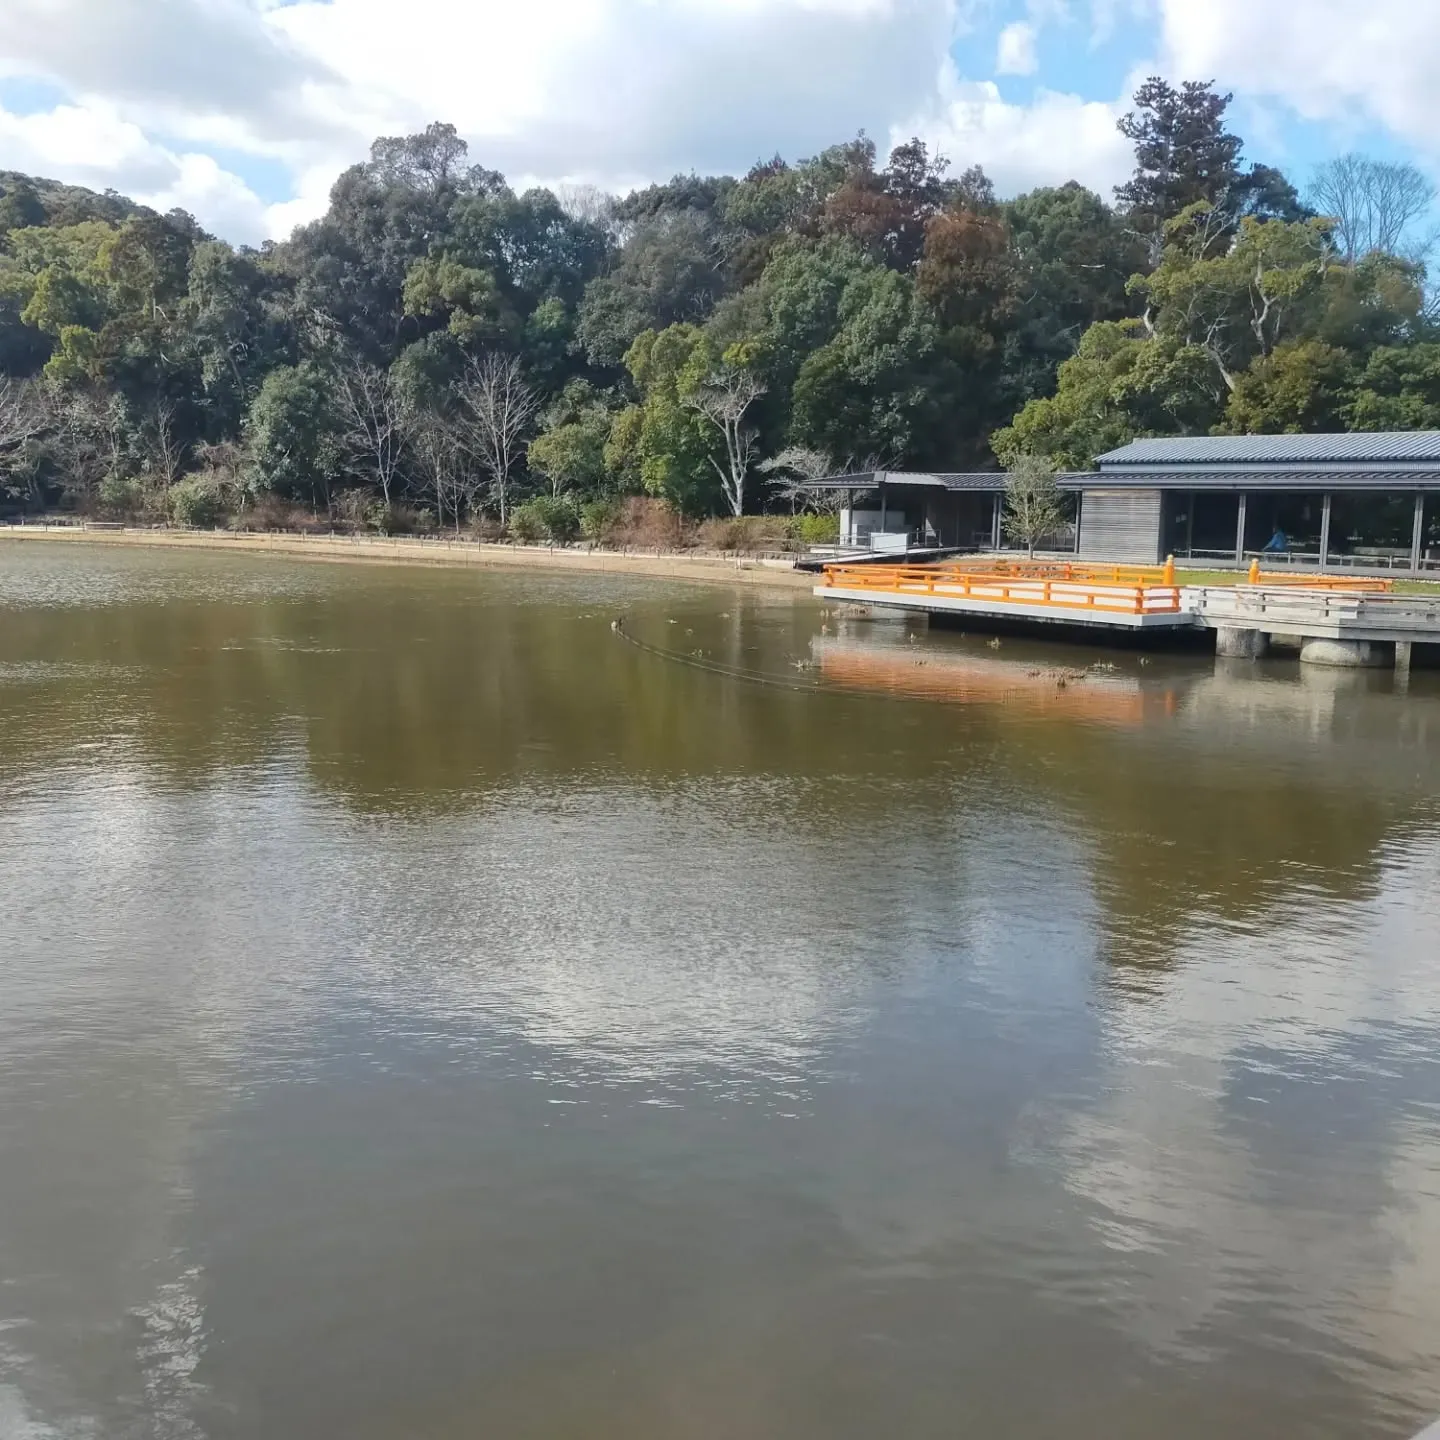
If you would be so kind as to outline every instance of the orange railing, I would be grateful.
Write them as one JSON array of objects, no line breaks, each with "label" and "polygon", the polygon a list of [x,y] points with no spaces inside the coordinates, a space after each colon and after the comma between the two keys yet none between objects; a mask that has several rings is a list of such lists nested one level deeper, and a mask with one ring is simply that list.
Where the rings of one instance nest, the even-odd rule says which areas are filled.
[{"label": "orange railing", "polygon": [[1330,575],[1309,575],[1289,573],[1262,573],[1258,561],[1252,561],[1244,583],[1270,587],[1291,587],[1353,593],[1390,593],[1393,589],[1393,580],[1375,577],[1350,577]]},{"label": "orange railing", "polygon": [[[1011,567],[976,569],[959,566],[888,566],[867,564],[825,566],[825,588],[839,591],[975,601],[1004,606],[1037,605],[1079,612],[1137,615],[1178,613],[1181,609],[1180,589],[1173,583],[1150,583],[1149,575],[1164,576],[1160,569],[1145,572],[1146,579],[1136,582],[1132,577],[1137,567],[1104,567],[1058,566],[1054,569],[1068,573],[1045,574]],[[1083,572],[1089,568],[1097,572],[1096,579]]]},{"label": "orange railing", "polygon": [[1175,573],[1170,565],[1150,566],[1088,563],[1049,560],[1039,561],[1002,559],[998,560],[957,560],[945,562],[940,568],[967,573],[1011,577],[1019,579],[1050,579],[1112,585],[1174,585]]},{"label": "orange railing", "polygon": [[[1161,566],[1102,564],[1049,560],[954,560],[934,565],[833,564],[824,567],[826,588],[868,593],[992,602],[999,606],[1040,605],[1065,610],[1138,615],[1176,613],[1182,609],[1183,582],[1172,559]],[[1256,563],[1245,573],[1237,572],[1233,585],[1283,588],[1341,594],[1387,594],[1394,588],[1391,580],[1380,578],[1262,573]]]}]

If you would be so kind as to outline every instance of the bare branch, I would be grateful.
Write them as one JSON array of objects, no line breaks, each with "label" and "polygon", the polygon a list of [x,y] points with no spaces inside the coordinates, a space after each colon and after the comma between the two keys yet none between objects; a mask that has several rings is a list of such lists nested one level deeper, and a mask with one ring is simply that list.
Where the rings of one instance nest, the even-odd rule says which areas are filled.
[{"label": "bare branch", "polygon": [[129,427],[124,404],[117,395],[91,389],[67,391],[57,389],[43,392],[48,411],[49,447],[61,473],[65,489],[77,498],[82,508],[90,506],[101,483],[108,477],[123,475],[127,467],[126,436]]},{"label": "bare branch", "polygon": [[1431,209],[1437,194],[1434,184],[1416,166],[1407,163],[1379,161],[1353,152],[1332,160],[1318,169],[1311,186],[1310,199],[1316,209],[1334,221],[1336,243],[1344,259],[1351,264],[1374,252],[1382,252],[1421,262],[1435,237],[1411,237],[1411,226]]},{"label": "bare branch", "polygon": [[453,518],[455,531],[459,534],[462,503],[471,498],[467,477],[454,427],[445,416],[434,411],[427,411],[415,417],[414,451],[419,469],[425,480],[427,490],[435,496],[439,524],[443,527],[448,509]]},{"label": "bare branch", "polygon": [[558,185],[555,193],[557,201],[563,213],[571,220],[594,225],[608,233],[614,226],[615,196],[595,185],[582,183]]},{"label": "bare branch", "polygon": [[42,432],[45,422],[43,409],[34,386],[0,375],[0,454],[22,447]]},{"label": "bare branch", "polygon": [[147,467],[167,490],[177,483],[183,474],[187,457],[187,448],[176,432],[175,424],[176,406],[173,401],[162,397],[156,400],[145,435],[145,456]]},{"label": "bare branch", "polygon": [[378,481],[387,510],[392,502],[392,491],[411,437],[412,419],[389,373],[357,359],[341,365],[340,377],[346,423],[345,442],[354,459]]},{"label": "bare branch", "polygon": [[743,515],[746,480],[758,449],[758,431],[744,424],[745,415],[753,404],[768,392],[766,384],[751,372],[735,366],[723,365],[712,373],[698,390],[685,400],[685,405],[719,430],[725,446],[725,463],[712,456],[711,463],[720,479],[723,491],[734,515]]},{"label": "bare branch", "polygon": [[0,376],[0,491],[20,493],[25,489],[34,489],[33,466],[27,467],[33,472],[30,486],[21,486],[14,478],[33,442],[45,433],[49,422],[42,396],[35,385]]},{"label": "bare branch", "polygon": [[497,502],[502,526],[508,522],[510,481],[524,451],[524,438],[540,410],[541,398],[526,382],[518,359],[491,353],[469,363],[465,376],[457,386],[455,431],[459,445],[489,478],[492,493]]}]

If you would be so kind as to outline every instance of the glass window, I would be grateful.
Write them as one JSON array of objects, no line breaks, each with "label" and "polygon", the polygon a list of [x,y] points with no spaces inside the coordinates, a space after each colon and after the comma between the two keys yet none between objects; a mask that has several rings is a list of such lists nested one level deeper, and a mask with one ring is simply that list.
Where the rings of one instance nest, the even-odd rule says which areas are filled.
[{"label": "glass window", "polygon": [[1337,494],[1333,495],[1329,551],[1336,556],[1349,556],[1358,561],[1372,559],[1383,566],[1398,558],[1408,560],[1412,547],[1415,499],[1413,493],[1377,493]]},{"label": "glass window", "polygon": [[1203,558],[1234,558],[1238,526],[1239,494],[1234,492],[1197,492],[1193,497],[1193,526],[1190,554]]},{"label": "glass window", "polygon": [[1320,544],[1323,509],[1323,494],[1319,492],[1247,492],[1247,504],[1245,550],[1249,553],[1266,553],[1318,557]]}]

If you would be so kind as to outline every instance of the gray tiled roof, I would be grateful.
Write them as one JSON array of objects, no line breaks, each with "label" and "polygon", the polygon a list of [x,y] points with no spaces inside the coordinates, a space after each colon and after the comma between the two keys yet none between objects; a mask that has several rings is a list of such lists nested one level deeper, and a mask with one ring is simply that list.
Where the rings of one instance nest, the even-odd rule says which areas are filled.
[{"label": "gray tiled roof", "polygon": [[1239,464],[1222,468],[1207,466],[1125,466],[1078,478],[1083,482],[1072,487],[1088,490],[1129,489],[1263,491],[1359,491],[1372,490],[1412,492],[1440,490],[1440,465],[1421,464],[1409,467],[1398,465],[1382,469],[1353,465],[1322,467],[1287,465],[1268,466]]},{"label": "gray tiled roof", "polygon": [[1197,437],[1139,440],[1099,457],[1101,468],[1125,465],[1167,466],[1172,465],[1292,464],[1317,465],[1362,462],[1416,462],[1440,465],[1440,431],[1366,432],[1300,435],[1268,435],[1225,437]]},{"label": "gray tiled roof", "polygon": [[[1005,489],[1007,478],[1006,472],[909,472],[891,471],[887,472],[864,472],[828,477],[810,482],[811,489],[833,489],[874,490],[881,481],[891,486],[999,493]],[[1095,473],[1075,474],[1062,472],[1056,476],[1061,489],[1080,489],[1083,482],[1098,482],[1101,477]]]},{"label": "gray tiled roof", "polygon": [[1007,476],[1000,472],[895,472],[869,472],[829,477],[812,483],[816,489],[862,489],[873,488],[882,481],[890,485],[935,488],[954,490],[1003,490]]}]

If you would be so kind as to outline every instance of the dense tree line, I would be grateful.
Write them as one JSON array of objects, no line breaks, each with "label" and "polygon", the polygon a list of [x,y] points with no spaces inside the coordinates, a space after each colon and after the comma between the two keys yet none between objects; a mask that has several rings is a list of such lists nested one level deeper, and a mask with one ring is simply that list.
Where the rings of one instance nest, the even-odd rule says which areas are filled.
[{"label": "dense tree line", "polygon": [[204,523],[269,507],[368,524],[493,522],[563,531],[600,518],[619,495],[655,495],[688,514],[741,513],[806,499],[805,480],[843,467],[986,468],[1032,454],[1075,468],[1137,434],[1440,426],[1440,333],[1427,309],[1423,253],[1404,246],[1435,197],[1414,169],[1348,157],[1324,167],[1306,203],[1279,171],[1242,162],[1242,142],[1225,128],[1228,98],[1207,85],[1150,80],[1121,126],[1136,147],[1136,173],[1110,203],[1075,182],[1002,200],[978,166],[958,173],[916,139],[882,159],[864,136],[794,165],[776,157],[739,178],[683,176],[618,199],[585,189],[516,193],[498,173],[473,164],[452,126],[381,141],[335,184],[327,214],[280,244],[240,251],[205,234],[191,216],[0,173],[0,477],[10,508],[57,506]]}]

